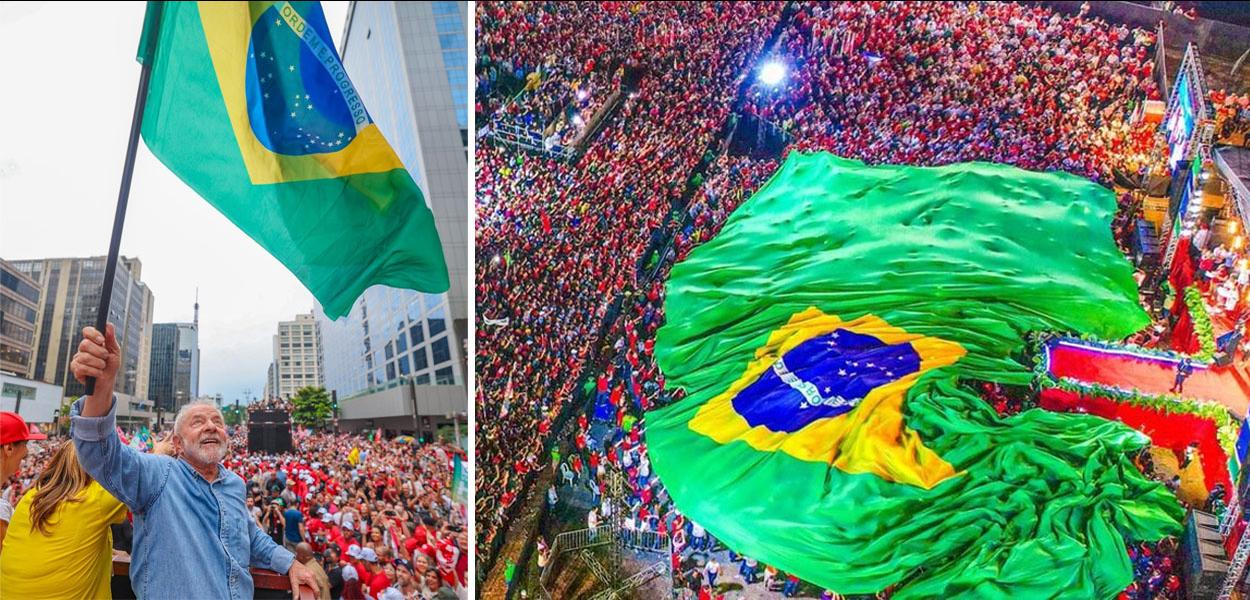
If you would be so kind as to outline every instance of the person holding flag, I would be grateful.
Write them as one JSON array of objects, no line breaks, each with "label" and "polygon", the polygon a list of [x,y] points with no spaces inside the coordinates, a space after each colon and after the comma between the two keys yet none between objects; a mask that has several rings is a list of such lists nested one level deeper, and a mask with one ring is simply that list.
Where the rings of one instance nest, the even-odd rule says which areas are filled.
[{"label": "person holding flag", "polygon": [[69,367],[80,383],[95,377],[94,394],[77,399],[71,410],[71,437],[85,472],[133,511],[135,534],[131,580],[138,597],[181,597],[190,589],[209,597],[250,597],[254,591],[249,565],[288,574],[293,590],[302,584],[318,590],[315,576],[291,554],[266,535],[252,519],[245,504],[246,486],[242,478],[221,464],[229,451],[221,412],[208,403],[190,403],[178,411],[173,428],[173,445],[180,458],[142,453],[122,444],[116,432],[116,400],[111,393],[121,364],[122,353],[111,323],[104,334],[89,326]]}]

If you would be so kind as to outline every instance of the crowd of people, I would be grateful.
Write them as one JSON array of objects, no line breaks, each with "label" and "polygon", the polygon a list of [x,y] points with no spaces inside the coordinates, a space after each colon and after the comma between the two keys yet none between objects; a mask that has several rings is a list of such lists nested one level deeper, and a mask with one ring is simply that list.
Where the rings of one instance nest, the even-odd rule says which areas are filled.
[{"label": "crowd of people", "polygon": [[[622,66],[596,65],[593,60],[585,65],[577,65],[566,60],[541,65],[538,69],[526,75],[525,86],[505,104],[493,113],[489,128],[512,127],[527,137],[540,139],[545,150],[551,151],[572,146],[590,124],[596,113],[604,106],[612,91],[618,88],[623,70]],[[492,82],[497,75],[493,66],[487,66],[479,91],[489,104]]]},{"label": "crowd of people", "polygon": [[[248,488],[248,507],[260,527],[293,552],[298,544],[307,542],[312,552],[324,558],[332,591],[357,585],[366,597],[380,599],[387,588],[397,588],[405,598],[452,598],[464,593],[468,586],[467,519],[463,506],[453,502],[450,486],[453,456],[460,451],[445,445],[409,445],[379,436],[366,436],[299,431],[295,441],[301,452],[279,455],[247,454],[245,429],[240,426],[230,440],[235,453],[224,464],[245,480]],[[349,564],[330,563],[326,558],[331,556]]]},{"label": "crowd of people", "polygon": [[627,96],[575,165],[527,154],[487,142],[476,146],[477,261],[475,279],[478,308],[475,407],[477,414],[477,526],[479,556],[489,556],[490,545],[529,472],[545,463],[549,435],[572,396],[585,361],[600,349],[593,347],[615,296],[634,285],[639,262],[677,199],[684,195],[690,174],[729,118],[734,79],[754,61],[780,15],[779,3],[606,2],[581,5],[543,3],[478,5],[479,55],[496,63],[540,65],[553,53],[609,65],[635,59],[642,76],[637,93]]},{"label": "crowd of people", "polygon": [[[221,464],[246,482],[246,506],[258,528],[288,550],[320,579],[319,598],[338,600],[450,600],[468,597],[468,517],[465,505],[452,499],[452,468],[455,457],[465,458],[463,451],[442,444],[405,444],[381,435],[366,436],[297,429],[297,452],[277,455],[248,453],[246,425],[228,430],[229,451]],[[139,540],[128,508],[85,473],[69,437],[52,435],[45,440],[25,443],[26,453],[16,466],[7,461],[0,497],[0,580],[12,592],[35,589],[46,596],[45,580],[30,581],[33,563],[11,557],[44,556],[35,568],[46,577],[64,573],[83,573],[76,587],[53,587],[54,595],[73,595],[80,586],[87,597],[110,597],[111,557],[128,558]],[[178,455],[168,435],[154,444],[151,454]]]},{"label": "crowd of people", "polygon": [[921,3],[872,1],[856,3],[802,3],[773,58],[789,66],[789,81],[780,89],[759,81],[749,90],[746,111],[782,127],[795,138],[795,149],[824,150],[873,163],[936,165],[980,159],[1038,170],[1061,170],[1108,182],[1114,168],[1137,174],[1157,142],[1153,124],[1131,122],[1135,111],[1146,100],[1161,97],[1153,73],[1153,33],[1082,16],[1065,16],[1041,6],[1016,3]]},{"label": "crowd of people", "polygon": [[1218,142],[1250,147],[1250,93],[1235,94],[1222,90],[1210,90],[1209,99],[1215,112],[1214,116],[1217,138]]},{"label": "crowd of people", "polygon": [[290,412],[294,411],[294,406],[290,400],[279,398],[268,398],[260,401],[252,402],[246,406],[248,413],[264,410],[274,410]]},{"label": "crowd of people", "polygon": [[1118,600],[1179,600],[1184,597],[1179,571],[1174,564],[1177,550],[1175,538],[1166,538],[1158,543],[1141,542],[1128,545],[1128,555],[1134,571],[1134,582],[1118,596]]},{"label": "crowd of people", "polygon": [[1210,312],[1228,316],[1234,320],[1244,312],[1245,304],[1245,291],[1250,282],[1250,265],[1245,257],[1244,248],[1209,243],[1210,235],[1210,227],[1204,223],[1194,235],[1194,246],[1200,254],[1196,276],[1198,287],[1203,293]]},{"label": "crowd of people", "polygon": [[[645,410],[682,397],[667,388],[653,358],[655,331],[664,322],[662,283],[673,263],[716,234],[734,209],[767,180],[781,160],[732,154],[722,133],[740,118],[757,118],[774,124],[788,135],[785,151],[825,150],[870,162],[933,165],[972,160],[1001,162],[1037,170],[1063,170],[1107,183],[1117,170],[1140,175],[1158,171],[1159,135],[1139,118],[1143,101],[1160,97],[1154,75],[1152,33],[1021,4],[863,3],[798,3],[766,58],[763,45],[779,14],[752,22],[747,8],[681,8],[608,2],[591,5],[478,5],[479,56],[486,64],[506,64],[528,73],[549,62],[616,64],[624,50],[644,64],[642,91],[601,131],[582,160],[570,165],[486,142],[477,149],[478,268],[477,511],[479,556],[484,556],[531,472],[548,467],[561,474],[547,499],[554,503],[569,491],[585,491],[597,503],[587,522],[603,522],[607,479],[617,472],[627,484],[625,526],[636,532],[668,533],[679,550],[672,558],[677,572],[711,536],[680,515],[650,469],[645,440]],[[594,381],[594,412],[604,419],[598,426],[579,413],[567,447],[553,449],[550,438],[569,402],[581,399],[576,384],[581,375]],[[981,393],[1001,415],[1015,414],[1027,406],[1017,393],[988,385]],[[787,78],[778,85],[753,80],[740,98],[738,88],[764,60],[786,64]],[[667,33],[645,28],[652,12],[674,14]],[[723,35],[690,36],[686,18],[693,16]],[[655,268],[638,269],[638,258],[657,248]],[[704,574],[695,594],[715,593]],[[755,563],[752,578],[768,573],[769,566]],[[689,197],[681,187],[687,180],[698,186]],[[737,556],[741,573],[755,560]],[[478,106],[489,115],[503,104]],[[603,363],[607,367],[587,373],[583,367]],[[616,298],[622,299],[619,312],[608,312]],[[741,115],[732,115],[734,100],[741,101]],[[694,51],[716,60],[686,58]],[[479,85],[491,76],[479,68]]]}]

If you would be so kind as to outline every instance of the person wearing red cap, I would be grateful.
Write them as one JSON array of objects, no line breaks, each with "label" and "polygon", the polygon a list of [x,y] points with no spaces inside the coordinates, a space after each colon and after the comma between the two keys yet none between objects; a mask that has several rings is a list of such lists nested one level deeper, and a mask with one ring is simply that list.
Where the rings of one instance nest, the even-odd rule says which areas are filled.
[{"label": "person wearing red cap", "polygon": [[[33,432],[21,416],[12,412],[0,411],[0,487],[19,470],[21,463],[28,453],[28,441],[45,440],[47,435]],[[0,493],[0,543],[4,538],[15,507]]]}]

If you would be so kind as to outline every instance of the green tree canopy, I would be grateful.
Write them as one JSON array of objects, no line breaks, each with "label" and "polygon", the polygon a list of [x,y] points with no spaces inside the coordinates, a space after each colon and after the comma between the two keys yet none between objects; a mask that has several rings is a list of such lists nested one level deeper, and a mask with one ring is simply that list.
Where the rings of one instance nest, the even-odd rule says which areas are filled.
[{"label": "green tree canopy", "polygon": [[300,388],[291,400],[293,407],[292,420],[299,425],[317,428],[321,428],[327,425],[334,415],[334,410],[330,395],[323,387],[310,387]]},{"label": "green tree canopy", "polygon": [[239,405],[232,404],[222,408],[223,417],[227,426],[238,426],[246,420],[246,407]]}]

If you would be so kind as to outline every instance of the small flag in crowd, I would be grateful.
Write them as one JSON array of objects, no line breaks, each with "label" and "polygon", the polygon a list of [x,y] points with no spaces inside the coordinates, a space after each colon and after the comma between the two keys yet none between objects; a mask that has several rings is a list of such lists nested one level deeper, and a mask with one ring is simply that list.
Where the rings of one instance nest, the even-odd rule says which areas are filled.
[{"label": "small flag in crowd", "polygon": [[468,499],[468,478],[465,471],[465,467],[459,455],[454,456],[452,495],[453,501],[461,503],[467,503]]},{"label": "small flag in crowd", "polygon": [[290,270],[320,302],[330,319],[347,314],[358,295],[374,283],[438,294],[449,289],[448,276],[434,219],[419,188],[372,120],[336,52],[319,2],[149,2],[139,54],[141,63],[149,55],[151,75],[141,133],[152,153],[180,178]]},{"label": "small flag in crowd", "polygon": [[353,466],[358,465],[360,458],[360,449],[357,447],[353,447],[349,453],[347,457],[348,462]]}]

